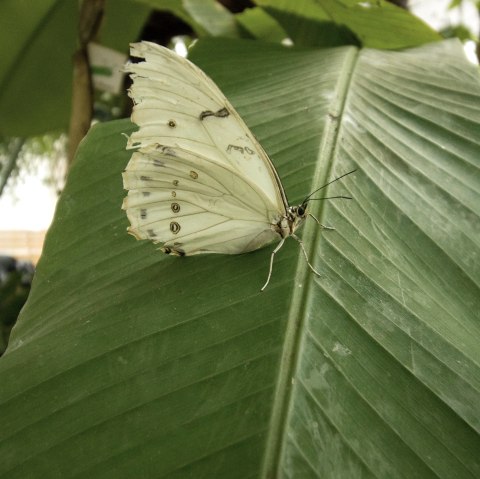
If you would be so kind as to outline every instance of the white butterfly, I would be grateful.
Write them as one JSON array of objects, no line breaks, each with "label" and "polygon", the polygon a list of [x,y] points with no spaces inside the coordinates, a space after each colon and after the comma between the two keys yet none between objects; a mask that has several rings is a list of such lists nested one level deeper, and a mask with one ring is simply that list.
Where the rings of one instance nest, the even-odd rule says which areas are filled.
[{"label": "white butterfly", "polygon": [[168,49],[149,42],[131,44],[131,55],[146,61],[126,65],[126,71],[131,73],[133,84],[129,92],[134,102],[132,120],[140,128],[129,137],[127,148],[139,148],[133,154],[123,175],[125,189],[129,190],[122,207],[126,212],[131,225],[127,230],[138,239],[149,239],[157,243],[163,243],[161,250],[168,254],[181,256],[207,253],[240,254],[261,248],[275,240],[281,241],[271,254],[269,273],[262,292],[270,281],[274,257],[288,236],[298,240],[311,271],[319,274],[310,264],[302,240],[294,233],[307,217],[307,205],[310,195],[299,206],[289,206],[281,181],[271,161],[242,119],[212,80],[193,64]]}]

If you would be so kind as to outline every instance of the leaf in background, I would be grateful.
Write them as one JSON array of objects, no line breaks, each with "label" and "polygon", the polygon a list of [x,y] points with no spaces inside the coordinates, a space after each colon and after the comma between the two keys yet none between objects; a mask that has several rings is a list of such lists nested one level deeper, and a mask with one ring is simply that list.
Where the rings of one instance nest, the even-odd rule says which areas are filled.
[{"label": "leaf in background", "polygon": [[360,42],[350,30],[342,25],[335,24],[327,13],[319,6],[311,0],[301,0],[294,2],[287,1],[273,2],[266,0],[257,0],[256,3],[263,8],[268,15],[275,19],[283,29],[287,32],[288,36],[296,46],[309,46],[330,47],[346,45],[356,45],[360,46]]},{"label": "leaf in background", "polygon": [[107,2],[104,17],[102,21],[99,39],[102,45],[123,53],[128,53],[128,42],[137,41],[142,30],[147,21],[148,17],[151,13],[151,8],[140,3],[134,0],[114,0],[114,2]]},{"label": "leaf in background", "polygon": [[[49,132],[67,129],[70,116],[73,67],[72,57],[77,47],[78,2],[73,0],[46,0],[38,2],[32,2],[13,0],[5,0],[0,3],[0,97],[0,135],[29,137]],[[132,4],[131,0],[117,0],[113,2],[108,2],[100,36],[110,47],[127,49],[128,42],[136,39],[147,12],[144,6]],[[128,18],[128,26],[124,25]]]},{"label": "leaf in background", "polygon": [[71,100],[72,56],[75,50],[78,9],[78,2],[70,0],[47,0],[40,2],[27,2],[15,0],[5,0],[0,3],[0,78],[0,134],[7,136],[32,136],[50,131],[67,128]]},{"label": "leaf in background", "polygon": [[236,16],[232,13],[219,2],[214,0],[135,0],[138,2],[160,11],[167,11],[174,15],[190,26],[195,33],[200,37],[211,35],[216,36],[235,38],[242,36],[240,31],[236,22]]},{"label": "leaf in background", "polygon": [[200,40],[192,56],[219,84],[272,157],[292,204],[327,179],[358,166],[359,170],[328,191],[351,194],[353,201],[315,203],[312,212],[337,230],[323,233],[311,220],[301,233],[322,278],[311,275],[294,240],[287,243],[276,261],[272,281],[264,294],[258,292],[267,271],[270,248],[239,256],[203,256],[179,259],[162,256],[150,242],[138,242],[125,234],[127,221],[120,207],[124,193],[120,174],[129,159],[122,133],[131,129],[126,121],[95,126],[82,145],[59,204],[29,298],[0,365],[2,428],[0,432],[0,477],[97,477],[221,477],[236,478],[257,477],[474,477],[479,475],[480,333],[479,211],[478,102],[480,88],[477,69],[464,60],[458,42],[445,42],[405,52],[356,51],[355,47],[305,51],[265,44],[223,40]]},{"label": "leaf in background", "polygon": [[183,5],[185,9],[194,20],[204,28],[209,35],[214,36],[220,36],[234,38],[240,37],[240,31],[236,23],[234,15],[220,3],[214,0],[183,0]]},{"label": "leaf in background", "polygon": [[329,46],[333,44],[330,36],[334,36],[336,44],[356,43],[352,33],[361,43],[365,47],[384,49],[397,49],[410,47],[441,40],[441,36],[429,27],[422,21],[407,11],[383,0],[360,2],[356,0],[300,0],[293,2],[289,0],[255,0],[256,4],[264,8],[273,17],[277,19],[280,24],[288,33],[295,45],[314,46]]},{"label": "leaf in background", "polygon": [[240,13],[235,15],[236,20],[240,26],[255,38],[265,41],[279,43],[288,37],[286,33],[274,19],[263,9],[256,7],[254,8],[249,8]]}]

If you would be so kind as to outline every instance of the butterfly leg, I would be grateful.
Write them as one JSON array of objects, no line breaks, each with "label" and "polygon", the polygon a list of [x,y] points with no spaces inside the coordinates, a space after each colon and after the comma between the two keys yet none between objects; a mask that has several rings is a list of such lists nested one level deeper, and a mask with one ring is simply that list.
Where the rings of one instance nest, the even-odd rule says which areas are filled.
[{"label": "butterfly leg", "polygon": [[313,214],[309,213],[307,214],[312,217],[317,223],[317,224],[321,226],[322,229],[331,230],[335,230],[335,228],[326,226],[319,222],[319,221]]},{"label": "butterfly leg", "polygon": [[280,242],[276,247],[271,254],[269,272],[266,283],[264,285],[261,289],[261,291],[264,291],[270,280],[272,272],[274,256],[280,249],[283,245],[285,241],[286,238],[282,238]]},{"label": "butterfly leg", "polygon": [[310,264],[308,256],[306,250],[305,250],[303,242],[297,235],[293,234],[291,235],[300,245],[302,250],[305,257],[307,263],[310,268],[316,275],[321,276],[319,272],[313,268],[314,267]]}]

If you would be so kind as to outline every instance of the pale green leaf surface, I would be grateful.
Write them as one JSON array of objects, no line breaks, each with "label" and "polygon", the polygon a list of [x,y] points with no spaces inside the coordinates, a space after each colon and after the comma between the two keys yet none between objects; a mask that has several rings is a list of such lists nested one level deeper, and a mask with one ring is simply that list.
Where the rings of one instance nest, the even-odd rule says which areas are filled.
[{"label": "pale green leaf surface", "polygon": [[289,240],[276,258],[272,281],[265,293],[258,293],[267,271],[271,247],[242,256],[165,257],[149,242],[137,242],[126,234],[127,219],[119,207],[124,193],[120,174],[129,159],[122,133],[132,131],[127,120],[96,126],[82,144],[56,212],[31,293],[0,364],[2,427],[0,434],[0,478],[253,477],[335,478],[340,477],[477,477],[480,473],[479,282],[479,219],[478,100],[480,89],[477,71],[462,58],[459,42],[445,42],[398,54],[350,48],[303,51],[254,42],[200,41],[192,58],[218,82],[274,160],[292,204],[327,179],[358,166],[358,172],[329,187],[327,194],[351,194],[353,201],[312,202],[313,212],[336,231],[322,231],[311,220],[301,234],[321,278],[310,273],[295,242]]},{"label": "pale green leaf surface", "polygon": [[[332,213],[336,227],[352,225],[356,232],[320,243],[326,276],[318,289],[312,286],[299,351],[283,449],[282,469],[287,477],[338,477],[339,470],[347,477],[475,477],[480,472],[477,452],[479,445],[479,303],[480,185],[478,151],[478,108],[479,83],[476,69],[467,65],[456,42],[403,53],[364,52],[358,60],[342,120],[338,156],[357,160],[362,170],[352,185],[351,215]],[[336,204],[328,204],[327,211],[336,209]],[[446,60],[435,64],[436,55]],[[296,476],[301,468],[305,468],[305,475]]]}]

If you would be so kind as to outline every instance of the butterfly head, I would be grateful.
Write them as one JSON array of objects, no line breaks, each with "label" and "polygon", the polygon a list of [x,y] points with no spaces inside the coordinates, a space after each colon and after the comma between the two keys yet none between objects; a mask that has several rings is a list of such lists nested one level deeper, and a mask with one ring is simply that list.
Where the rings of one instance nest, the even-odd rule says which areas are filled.
[{"label": "butterfly head", "polygon": [[312,192],[304,199],[302,203],[297,206],[289,206],[287,209],[287,213],[277,225],[276,231],[284,238],[290,235],[294,235],[295,230],[304,222],[307,216],[311,216],[316,222],[324,228],[329,229],[328,227],[323,226],[315,216],[308,212],[308,203],[311,201],[315,201],[329,199],[351,199],[351,197],[342,195],[336,196],[330,196],[318,198],[312,198],[313,194],[321,190],[332,183],[357,170],[353,170],[338,177]]},{"label": "butterfly head", "polygon": [[287,209],[287,213],[286,218],[288,223],[289,229],[290,234],[294,233],[297,228],[302,224],[308,215],[307,207],[307,203],[303,203],[297,206],[291,206]]}]

